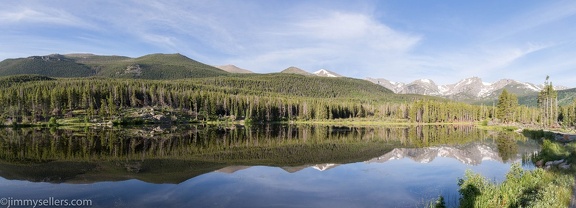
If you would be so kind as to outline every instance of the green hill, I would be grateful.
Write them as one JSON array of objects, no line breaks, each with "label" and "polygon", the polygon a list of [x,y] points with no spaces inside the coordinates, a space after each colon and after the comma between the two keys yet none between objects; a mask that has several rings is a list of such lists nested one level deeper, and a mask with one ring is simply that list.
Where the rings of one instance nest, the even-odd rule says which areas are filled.
[{"label": "green hill", "polygon": [[246,74],[242,75],[238,74],[231,76],[224,76],[207,78],[190,80],[190,82],[196,83],[208,87],[215,87],[221,89],[228,89],[232,91],[242,91],[242,94],[280,94],[284,96],[310,97],[319,98],[376,98],[394,96],[393,92],[383,87],[364,80],[349,78],[341,78],[329,79],[324,77],[308,76],[294,74],[278,73],[270,74]]},{"label": "green hill", "polygon": [[64,55],[55,54],[46,56],[34,56],[26,58],[8,59],[0,62],[0,76],[23,74],[36,74],[53,77],[84,77],[97,76],[119,78],[163,79],[193,78],[219,76],[228,74],[227,72],[211,66],[198,62],[180,54],[152,54],[136,58],[132,58],[121,56],[102,56],[90,54],[76,54]]},{"label": "green hill", "polygon": [[38,74],[53,77],[84,77],[93,76],[97,73],[93,68],[77,62],[73,59],[63,56],[64,55],[52,54],[54,55],[42,56],[32,56],[27,58],[9,59],[0,62],[0,76],[16,75],[21,74]]},{"label": "green hill", "polygon": [[98,75],[106,77],[129,78],[158,79],[168,79],[189,78],[208,77],[226,75],[228,73],[220,69],[198,62],[180,54],[152,54],[133,59],[122,59],[118,57],[111,57],[119,59],[117,61],[95,62],[85,64],[89,65],[94,68],[100,68]]}]

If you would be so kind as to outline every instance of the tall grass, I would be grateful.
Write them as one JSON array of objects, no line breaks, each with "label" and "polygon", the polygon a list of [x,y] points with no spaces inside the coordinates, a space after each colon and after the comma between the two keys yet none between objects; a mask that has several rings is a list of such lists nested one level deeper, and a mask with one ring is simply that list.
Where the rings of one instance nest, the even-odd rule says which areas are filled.
[{"label": "tall grass", "polygon": [[542,169],[530,170],[523,170],[520,165],[517,163],[512,166],[510,171],[506,176],[506,180],[500,184],[488,180],[479,174],[474,173],[467,171],[464,179],[459,180],[461,198],[460,199],[460,207],[567,207],[571,196],[571,188],[574,181],[571,176],[546,171]]}]

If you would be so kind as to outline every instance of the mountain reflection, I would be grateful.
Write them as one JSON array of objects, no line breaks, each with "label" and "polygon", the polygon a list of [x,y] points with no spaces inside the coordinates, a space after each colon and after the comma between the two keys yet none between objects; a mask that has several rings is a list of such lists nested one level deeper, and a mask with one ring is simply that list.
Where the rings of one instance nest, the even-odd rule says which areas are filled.
[{"label": "mountain reflection", "polygon": [[420,163],[428,163],[432,161],[437,157],[453,158],[467,165],[477,165],[486,160],[489,160],[503,162],[496,148],[486,144],[477,144],[479,143],[458,147],[443,146],[423,148],[396,148],[386,154],[368,161],[368,163],[381,163],[393,160],[408,158]]},{"label": "mountain reflection", "polygon": [[[456,160],[463,164],[475,166],[480,165],[483,161],[510,162],[520,162],[525,158],[529,157],[538,151],[539,147],[537,143],[528,141],[523,142],[520,148],[524,151],[518,154],[518,149],[520,145],[516,144],[516,141],[509,137],[504,137],[500,135],[494,140],[486,140],[482,142],[473,142],[465,145],[451,146],[437,146],[422,148],[394,148],[389,152],[381,156],[373,158],[364,162],[369,164],[372,163],[385,163],[394,160],[398,160],[406,158],[419,163],[429,163],[440,157],[445,158],[451,158]],[[312,168],[319,171],[325,171],[337,167],[342,164],[328,163],[290,167],[280,167],[287,172],[294,173],[307,168]],[[218,170],[215,172],[234,173],[237,171],[246,169],[252,166],[229,166]],[[502,152],[501,143],[505,139],[508,146],[514,146],[508,148],[516,150],[513,155],[508,152]]]}]

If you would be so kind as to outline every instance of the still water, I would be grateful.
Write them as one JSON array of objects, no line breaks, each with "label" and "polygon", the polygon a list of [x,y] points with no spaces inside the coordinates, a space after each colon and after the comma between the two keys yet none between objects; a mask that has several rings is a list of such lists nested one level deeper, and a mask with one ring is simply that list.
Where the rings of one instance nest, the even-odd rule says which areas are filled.
[{"label": "still water", "polygon": [[[94,207],[423,207],[440,195],[446,196],[447,205],[458,205],[458,179],[464,176],[465,170],[472,170],[496,181],[502,181],[512,163],[522,161],[540,149],[537,143],[518,134],[507,132],[488,132],[468,126],[353,127],[276,125],[272,126],[188,126],[84,129],[76,130],[48,129],[1,129],[0,135],[0,198],[17,199],[89,199]],[[534,168],[529,161],[522,165],[528,169]]]}]

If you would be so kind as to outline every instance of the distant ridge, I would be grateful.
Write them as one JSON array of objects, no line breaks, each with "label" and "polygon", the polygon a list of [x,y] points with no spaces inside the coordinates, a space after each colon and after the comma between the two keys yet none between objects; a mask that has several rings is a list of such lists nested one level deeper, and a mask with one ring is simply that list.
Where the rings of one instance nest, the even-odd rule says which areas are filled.
[{"label": "distant ridge", "polygon": [[0,76],[16,75],[23,74],[35,74],[52,77],[89,77],[94,76],[124,78],[159,79],[178,79],[187,78],[210,77],[229,74],[225,71],[199,62],[180,54],[151,54],[136,58],[132,58],[123,56],[106,56],[90,54],[71,54],[67,55],[55,54],[40,56],[31,56],[26,58],[6,59],[0,63]]},{"label": "distant ridge", "polygon": [[35,74],[53,77],[86,77],[96,75],[97,71],[94,69],[84,64],[76,62],[74,59],[58,54],[52,54],[44,56],[32,56],[25,58],[7,59],[1,62],[0,63],[0,76],[30,74]]},{"label": "distant ridge", "polygon": [[293,66],[289,67],[279,73],[284,73],[297,74],[310,76],[314,75],[314,74],[307,72],[299,68]]},{"label": "distant ridge", "polygon": [[215,66],[215,67],[228,72],[231,73],[254,73],[252,71],[240,68],[234,65],[222,65],[220,66]]}]

